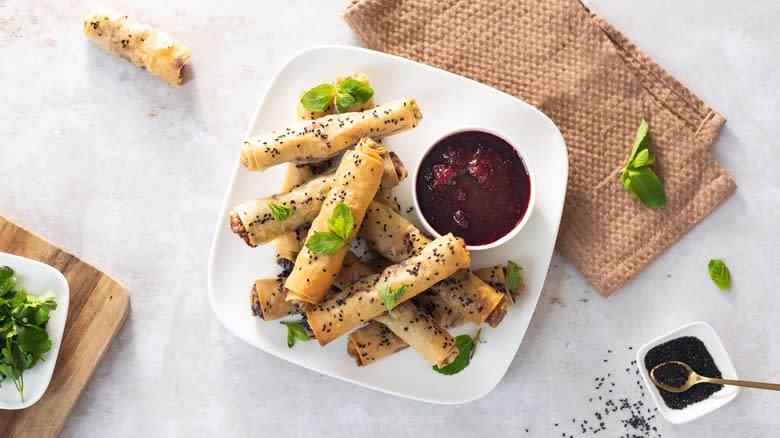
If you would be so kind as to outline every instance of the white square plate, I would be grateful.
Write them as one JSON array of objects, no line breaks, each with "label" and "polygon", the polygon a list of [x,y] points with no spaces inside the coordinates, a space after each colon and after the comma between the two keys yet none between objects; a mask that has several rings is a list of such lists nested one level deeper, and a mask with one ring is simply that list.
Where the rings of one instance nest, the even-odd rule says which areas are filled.
[{"label": "white square plate", "polygon": [[46,329],[52,344],[51,350],[42,356],[45,361],[40,361],[32,368],[23,372],[24,386],[24,402],[21,402],[19,394],[11,380],[5,379],[0,387],[0,409],[23,409],[36,403],[44,394],[50,383],[58,355],[63,335],[69,304],[69,287],[66,279],[57,269],[37,261],[6,253],[0,253],[0,266],[8,266],[13,269],[17,282],[15,290],[19,290],[23,287],[31,294],[40,295],[47,291],[52,291],[56,296],[57,308],[50,312],[50,318],[47,324]]},{"label": "white square plate", "polygon": [[[451,73],[394,56],[359,48],[330,46],[307,49],[288,59],[272,80],[249,125],[248,135],[255,135],[294,123],[298,92],[350,72],[361,72],[367,75],[375,92],[374,101],[381,103],[406,96],[416,98],[424,117],[416,129],[384,139],[383,144],[400,156],[411,174],[426,146],[445,133],[464,126],[492,128],[508,136],[530,162],[536,173],[536,202],[528,223],[516,237],[498,248],[472,253],[472,268],[503,264],[510,259],[522,266],[527,290],[496,330],[485,326],[482,336],[487,342],[480,346],[470,366],[455,376],[444,376],[434,372],[426,361],[409,349],[360,369],[346,353],[346,335],[322,348],[315,342],[297,343],[293,349],[287,348],[284,328],[276,322],[265,322],[250,315],[249,292],[255,279],[274,276],[281,270],[274,262],[274,251],[271,244],[252,249],[229,230],[229,211],[239,202],[278,193],[285,166],[277,166],[262,173],[246,171],[237,160],[220,213],[210,255],[208,282],[210,302],[217,317],[231,333],[260,349],[315,371],[385,392],[424,401],[446,404],[464,403],[482,397],[496,386],[507,370],[521,342],[536,306],[549,265],[560,221],[567,182],[568,162],[564,140],[555,125],[535,108],[505,93]],[[406,217],[419,226],[415,213],[405,211],[413,205],[411,177],[393,190]],[[453,331],[453,335],[477,332],[470,324]],[[235,144],[237,154],[241,144]]]},{"label": "white square plate", "polygon": [[734,366],[722,342],[712,327],[705,322],[697,321],[685,325],[647,343],[637,351],[637,362],[640,372],[649,392],[659,411],[666,420],[674,424],[686,423],[709,413],[725,405],[735,398],[739,390],[737,386],[724,385],[722,389],[716,392],[706,399],[689,405],[682,409],[672,409],[668,407],[661,397],[659,390],[651,380],[649,374],[644,365],[645,357],[648,351],[658,345],[679,337],[692,336],[701,340],[712,357],[714,362],[721,372],[723,379],[738,379]]}]

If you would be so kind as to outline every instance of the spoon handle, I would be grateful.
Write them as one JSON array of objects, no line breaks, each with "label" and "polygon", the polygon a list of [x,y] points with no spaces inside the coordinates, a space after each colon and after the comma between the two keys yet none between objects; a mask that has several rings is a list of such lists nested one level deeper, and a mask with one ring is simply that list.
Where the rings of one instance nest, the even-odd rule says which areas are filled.
[{"label": "spoon handle", "polygon": [[717,384],[723,384],[754,388],[765,389],[780,391],[780,384],[775,384],[769,383],[748,381],[738,380],[734,380],[711,378],[707,378],[702,381]]}]

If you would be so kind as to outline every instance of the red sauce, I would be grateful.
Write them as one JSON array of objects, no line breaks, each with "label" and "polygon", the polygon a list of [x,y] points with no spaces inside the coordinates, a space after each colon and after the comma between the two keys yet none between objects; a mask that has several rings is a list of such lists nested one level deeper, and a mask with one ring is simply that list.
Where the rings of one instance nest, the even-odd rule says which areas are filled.
[{"label": "red sauce", "polygon": [[490,133],[479,131],[463,131],[444,138],[435,145],[423,159],[417,178],[417,195],[422,214],[436,231],[442,234],[450,232],[464,239],[467,245],[482,245],[494,242],[510,232],[522,219],[527,210],[530,198],[530,178],[526,166],[515,149],[504,140]]}]

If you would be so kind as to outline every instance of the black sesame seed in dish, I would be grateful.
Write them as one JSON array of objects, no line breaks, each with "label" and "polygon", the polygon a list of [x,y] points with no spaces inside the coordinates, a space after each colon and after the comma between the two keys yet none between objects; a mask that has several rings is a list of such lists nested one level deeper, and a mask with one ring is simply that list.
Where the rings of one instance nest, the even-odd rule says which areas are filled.
[{"label": "black sesame seed in dish", "polygon": [[[685,363],[696,373],[705,377],[722,378],[721,372],[703,342],[698,338],[691,336],[676,338],[656,346],[649,350],[645,356],[644,365],[648,373],[656,366],[662,363],[670,361],[677,361]],[[723,385],[708,383],[700,383],[683,392],[674,393],[658,388],[659,393],[667,406],[672,409],[682,409],[691,404],[703,401],[722,389]]]}]

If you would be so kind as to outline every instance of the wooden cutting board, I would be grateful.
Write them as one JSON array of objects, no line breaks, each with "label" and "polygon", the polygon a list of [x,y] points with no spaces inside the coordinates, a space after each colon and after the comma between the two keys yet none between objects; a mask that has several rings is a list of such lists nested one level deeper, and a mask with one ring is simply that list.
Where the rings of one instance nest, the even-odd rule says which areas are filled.
[{"label": "wooden cutting board", "polygon": [[67,280],[70,288],[70,303],[62,342],[51,382],[45,394],[37,403],[23,410],[0,410],[0,437],[54,437],[58,435],[93,374],[125,320],[129,309],[129,297],[124,287],[103,272],[38,236],[0,216],[0,251],[34,259],[48,264],[61,271]]}]

